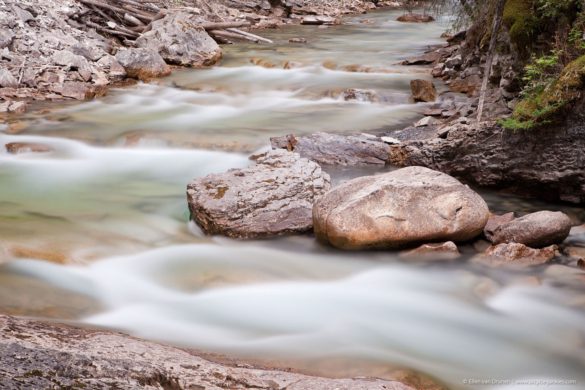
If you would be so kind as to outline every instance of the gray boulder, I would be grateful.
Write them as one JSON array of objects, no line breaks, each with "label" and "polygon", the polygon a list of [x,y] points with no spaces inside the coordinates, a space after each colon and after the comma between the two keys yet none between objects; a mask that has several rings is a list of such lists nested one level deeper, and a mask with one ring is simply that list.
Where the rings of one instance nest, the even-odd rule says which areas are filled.
[{"label": "gray boulder", "polygon": [[122,50],[118,52],[115,58],[120,65],[122,65],[127,74],[128,77],[135,78],[141,80],[148,80],[154,78],[163,77],[168,75],[172,72],[170,68],[165,62],[163,58],[157,52],[150,49],[140,48],[132,48],[130,49]]},{"label": "gray boulder", "polygon": [[314,201],[325,193],[330,188],[330,178],[317,164],[285,150],[274,150],[256,158],[256,165],[243,169],[234,169],[225,173],[209,175],[203,178],[197,179],[187,186],[188,202],[192,219],[208,234],[220,234],[235,238],[257,238],[309,231],[312,227],[312,209]]},{"label": "gray boulder", "polygon": [[390,146],[385,143],[377,137],[370,138],[365,136],[345,136],[336,134],[322,133],[316,133],[311,135],[297,138],[293,135],[271,138],[271,142],[273,149],[285,149],[296,152],[303,157],[324,165],[352,166],[385,165],[390,152]]},{"label": "gray boulder", "polygon": [[196,67],[211,66],[221,59],[222,53],[220,48],[217,44],[200,25],[203,21],[198,19],[195,15],[182,11],[178,11],[168,14],[165,18],[152,22],[152,30],[141,35],[136,41],[138,47],[151,49],[159,53],[167,63],[177,65]]},{"label": "gray boulder", "polygon": [[562,243],[569,235],[572,225],[570,218],[565,214],[561,212],[541,211],[521,217],[500,225],[494,229],[488,238],[493,244],[510,243],[518,243],[537,248]]},{"label": "gray boulder", "polygon": [[480,235],[489,217],[488,206],[479,195],[455,179],[445,174],[421,167],[409,167],[381,175],[358,178],[347,182],[332,190],[316,202],[313,211],[315,235],[322,241],[342,249],[394,248],[432,242],[451,241],[467,241]]}]

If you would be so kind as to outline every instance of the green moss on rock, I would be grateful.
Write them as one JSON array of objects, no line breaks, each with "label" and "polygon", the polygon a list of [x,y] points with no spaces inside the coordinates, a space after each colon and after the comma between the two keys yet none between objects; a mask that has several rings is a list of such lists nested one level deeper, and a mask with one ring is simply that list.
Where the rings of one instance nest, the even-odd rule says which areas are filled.
[{"label": "green moss on rock", "polygon": [[503,22],[509,30],[510,38],[519,50],[525,50],[530,44],[536,32],[537,25],[537,21],[534,9],[534,0],[508,0],[505,5],[503,18]]},{"label": "green moss on rock", "polygon": [[547,86],[537,91],[526,97],[518,103],[511,118],[501,121],[501,125],[508,129],[515,130],[532,128],[550,123],[562,118],[565,109],[569,107],[584,95],[585,89],[585,55],[578,58],[566,66],[558,77]]}]

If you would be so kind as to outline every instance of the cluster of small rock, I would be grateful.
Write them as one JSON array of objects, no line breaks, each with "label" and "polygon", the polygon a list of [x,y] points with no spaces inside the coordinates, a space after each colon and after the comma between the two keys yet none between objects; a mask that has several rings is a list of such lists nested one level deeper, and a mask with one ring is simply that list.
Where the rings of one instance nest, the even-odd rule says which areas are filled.
[{"label": "cluster of small rock", "polygon": [[485,201],[471,189],[449,175],[423,167],[409,167],[378,175],[361,177],[343,183],[330,190],[330,178],[315,161],[323,164],[348,165],[362,165],[379,164],[372,157],[383,153],[383,143],[364,136],[354,136],[350,139],[334,135],[319,133],[312,136],[297,138],[290,136],[273,139],[274,150],[257,157],[257,164],[249,168],[232,170],[198,179],[189,184],[187,194],[192,218],[207,234],[220,234],[235,238],[260,238],[313,231],[319,241],[344,250],[387,249],[417,248],[402,253],[403,258],[453,259],[459,257],[457,244],[482,240],[490,242],[474,260],[492,266],[511,265],[518,266],[531,266],[546,263],[559,256],[558,245],[568,237],[572,223],[568,216],[560,212],[543,211],[515,218],[513,214],[498,216],[491,214]]}]

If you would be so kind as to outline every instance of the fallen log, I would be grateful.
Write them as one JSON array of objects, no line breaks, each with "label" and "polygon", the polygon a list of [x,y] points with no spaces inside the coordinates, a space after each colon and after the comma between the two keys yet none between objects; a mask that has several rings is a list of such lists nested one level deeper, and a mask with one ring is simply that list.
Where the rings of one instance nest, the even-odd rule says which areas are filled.
[{"label": "fallen log", "polygon": [[222,30],[230,28],[244,27],[248,27],[251,26],[250,22],[245,21],[241,21],[239,22],[216,22],[204,23],[200,26],[202,27],[206,30]]},{"label": "fallen log", "polygon": [[271,44],[273,43],[273,41],[269,39],[247,32],[234,28],[227,28],[226,31],[242,35],[243,36],[263,42]]}]

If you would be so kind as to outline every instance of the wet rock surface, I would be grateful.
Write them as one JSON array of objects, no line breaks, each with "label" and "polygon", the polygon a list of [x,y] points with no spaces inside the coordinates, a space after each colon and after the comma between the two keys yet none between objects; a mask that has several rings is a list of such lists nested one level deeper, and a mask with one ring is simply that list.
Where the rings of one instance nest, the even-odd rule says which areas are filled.
[{"label": "wet rock surface", "polygon": [[317,164],[285,150],[274,150],[258,157],[254,166],[244,169],[236,169],[220,174],[213,174],[192,182],[187,189],[188,201],[192,219],[208,234],[220,234],[235,238],[251,238],[275,236],[285,234],[306,232],[312,229],[312,208],[314,201],[323,195],[330,188],[330,178]]},{"label": "wet rock surface", "polygon": [[385,165],[388,158],[390,149],[388,144],[376,137],[368,137],[363,135],[347,136],[325,133],[318,133],[307,136],[297,137],[293,135],[271,138],[271,144],[273,149],[284,149],[298,153],[301,157],[309,159],[323,165],[352,166],[381,166]]},{"label": "wet rock surface", "polygon": [[391,148],[390,161],[395,166],[425,166],[485,187],[504,188],[520,194],[534,196],[549,200],[560,200],[575,203],[585,203],[585,129],[578,127],[563,129],[534,130],[528,133],[506,131],[493,122],[483,122],[479,124],[455,124],[442,129],[444,136],[418,141],[405,142]]},{"label": "wet rock surface", "polygon": [[157,51],[145,48],[132,48],[130,49],[124,49],[119,51],[116,56],[116,59],[124,69],[128,76],[134,78],[144,81],[154,78],[167,76],[171,73],[171,69]]},{"label": "wet rock surface", "polygon": [[424,244],[414,249],[400,253],[400,257],[404,259],[410,259],[418,261],[428,261],[451,260],[458,259],[461,255],[456,244],[449,240],[448,242],[432,244]]},{"label": "wet rock surface", "polygon": [[557,256],[558,247],[554,245],[538,249],[532,248],[520,243],[503,243],[488,248],[484,253],[473,258],[472,261],[493,267],[510,267],[519,268],[542,265],[551,261]]},{"label": "wet rock surface", "polygon": [[337,187],[316,202],[313,211],[315,233],[318,239],[341,249],[393,248],[439,241],[465,241],[477,237],[482,231],[489,217],[489,210],[483,199],[469,188],[450,176],[421,167],[411,167],[376,176],[363,177],[349,181]]},{"label": "wet rock surface", "polygon": [[412,96],[415,102],[434,102],[437,98],[437,92],[433,82],[426,80],[422,80],[418,79],[410,81],[411,92],[412,90]]},{"label": "wet rock surface", "polygon": [[520,243],[535,248],[562,243],[569,235],[572,226],[570,218],[565,214],[561,212],[542,211],[523,216],[501,224],[494,229],[488,238],[493,244],[510,243]]},{"label": "wet rock surface", "polygon": [[60,324],[21,319],[0,315],[0,371],[2,375],[2,386],[9,389],[74,388],[157,389],[275,389],[306,390],[312,389],[367,390],[413,390],[413,388],[399,382],[375,379],[332,379],[309,376],[282,371],[261,369],[222,364],[207,360],[190,351],[141,340],[119,333],[75,327]]}]

